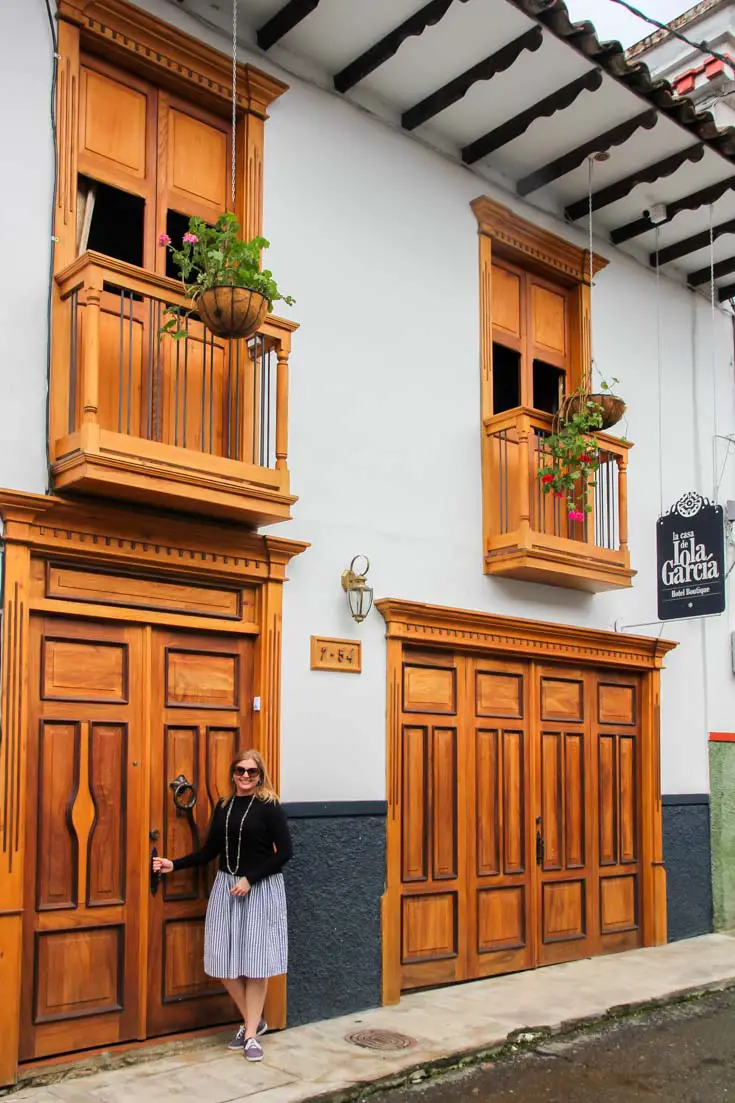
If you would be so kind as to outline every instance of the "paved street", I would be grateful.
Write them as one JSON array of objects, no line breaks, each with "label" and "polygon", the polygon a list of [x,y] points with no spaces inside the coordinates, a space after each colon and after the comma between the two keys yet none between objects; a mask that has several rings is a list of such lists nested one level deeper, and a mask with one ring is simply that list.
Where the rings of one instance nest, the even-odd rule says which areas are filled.
[{"label": "paved street", "polygon": [[380,1094],[373,1103],[503,1103],[642,1103],[728,1103],[735,1098],[735,990],[728,991],[650,1013],[627,1018],[592,1032],[552,1040],[514,1056],[504,1057],[481,1068],[452,1074],[410,1089]]},{"label": "paved street", "polygon": [[[724,1006],[697,1002],[665,1013],[657,1035],[651,1026],[627,1021],[604,1032],[593,1045],[588,1039],[570,1046],[566,1032],[573,1024],[615,1014],[621,1007],[669,1000],[685,992],[735,985],[735,934],[714,934],[663,946],[578,961],[450,987],[414,992],[392,1005],[270,1034],[264,1040],[265,1060],[252,1067],[225,1048],[229,1032],[117,1053],[96,1054],[81,1063],[26,1071],[7,1103],[158,1103],[284,1103],[304,1103],[319,1097],[358,1099],[367,1086],[460,1060],[461,1056],[501,1048],[519,1034],[544,1029],[557,1035],[535,1058],[496,1062],[491,1070],[391,1097],[390,1103],[458,1103],[485,1103],[483,1099],[575,1103],[623,1103],[665,1099],[667,1103],[720,1103],[729,1096],[717,1093],[717,1083],[729,1087],[734,1101],[735,995],[710,997]],[[349,1040],[354,1032],[386,1031],[410,1041],[409,1048],[380,1050],[362,1048]],[[718,1011],[707,1020],[708,1006]]]}]

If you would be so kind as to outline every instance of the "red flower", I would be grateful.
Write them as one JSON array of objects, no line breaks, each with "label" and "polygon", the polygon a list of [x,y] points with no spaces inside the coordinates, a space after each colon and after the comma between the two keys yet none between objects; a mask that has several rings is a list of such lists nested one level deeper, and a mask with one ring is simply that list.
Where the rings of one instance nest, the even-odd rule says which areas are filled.
[{"label": "red flower", "polygon": [[544,484],[548,484],[554,482],[554,476],[551,474],[547,474],[542,476],[541,481]]},{"label": "red flower", "polygon": [[562,491],[553,491],[553,496],[557,498],[564,498],[566,494]]},{"label": "red flower", "polygon": [[593,462],[593,458],[589,453],[585,453],[580,456],[580,462],[584,464],[589,464]]},{"label": "red flower", "polygon": [[584,512],[577,510],[570,510],[568,513],[568,517],[570,521],[576,521],[574,522],[584,521]]}]

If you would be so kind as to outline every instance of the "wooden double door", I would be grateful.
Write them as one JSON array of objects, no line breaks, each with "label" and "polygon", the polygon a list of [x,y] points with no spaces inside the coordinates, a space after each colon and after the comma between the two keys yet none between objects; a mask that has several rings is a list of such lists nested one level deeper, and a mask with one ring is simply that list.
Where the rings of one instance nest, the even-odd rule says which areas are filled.
[{"label": "wooden double door", "polygon": [[560,664],[504,661],[405,648],[401,673],[396,845],[389,845],[389,907],[400,909],[400,988],[407,989],[481,977],[631,948],[641,945],[640,766],[640,678],[635,674],[579,669]]},{"label": "wooden double door", "polygon": [[[146,626],[41,617],[33,620],[29,676],[28,803],[20,1057],[25,1060],[230,1021],[235,1009],[220,985],[202,972],[203,918],[213,870],[186,870],[157,882],[149,876],[152,850],[173,858],[194,849],[204,835],[214,802],[228,791],[228,766],[237,749],[250,744],[253,647],[248,637],[157,630]],[[180,778],[178,793],[180,806],[195,800],[190,810],[175,805],[172,783]]]}]

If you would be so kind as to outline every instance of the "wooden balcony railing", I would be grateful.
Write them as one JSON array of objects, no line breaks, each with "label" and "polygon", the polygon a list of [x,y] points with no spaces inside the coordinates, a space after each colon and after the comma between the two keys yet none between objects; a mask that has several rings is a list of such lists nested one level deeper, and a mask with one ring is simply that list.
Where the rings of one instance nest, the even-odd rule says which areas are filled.
[{"label": "wooden balcony railing", "polygon": [[262,524],[289,519],[291,503],[288,466],[288,362],[293,324],[270,315],[257,334],[247,340],[231,341],[212,336],[193,314],[185,323],[186,337],[178,341],[160,333],[167,306],[187,306],[180,283],[89,251],[56,277],[60,301],[55,323],[51,384],[51,452],[54,489],[80,491]]},{"label": "wooden balcony railing", "polygon": [[630,585],[633,574],[629,560],[627,520],[627,460],[630,444],[603,433],[598,434],[600,465],[594,485],[579,489],[590,507],[582,522],[569,519],[566,500],[544,493],[537,471],[549,461],[545,442],[552,431],[552,416],[529,409],[517,408],[492,417],[485,421],[484,465],[485,573],[559,585],[593,592]]}]

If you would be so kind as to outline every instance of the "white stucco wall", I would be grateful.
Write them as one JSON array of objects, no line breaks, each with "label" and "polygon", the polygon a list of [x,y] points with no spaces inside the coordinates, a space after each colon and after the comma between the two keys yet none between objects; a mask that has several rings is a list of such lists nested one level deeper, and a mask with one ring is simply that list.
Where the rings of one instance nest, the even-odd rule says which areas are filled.
[{"label": "white stucco wall", "polygon": [[10,0],[0,5],[0,40],[3,44],[3,61],[0,67],[0,133],[2,144],[2,170],[0,174],[0,208],[3,212],[3,256],[0,303],[0,485],[43,493],[47,484],[46,439],[47,321],[53,179],[53,152],[50,118],[53,46],[44,4]]},{"label": "white stucco wall", "polygon": [[[611,260],[593,292],[595,351],[602,374],[618,377],[630,409],[627,436],[637,444],[631,455],[629,521],[632,562],[638,572],[633,590],[593,596],[551,587],[489,579],[482,574],[477,232],[469,201],[483,192],[511,205],[521,214],[583,245],[583,234],[482,183],[475,175],[342,101],[277,70],[267,58],[242,55],[290,82],[292,89],[273,106],[266,133],[265,232],[272,242],[269,260],[282,286],[299,300],[289,314],[300,322],[292,355],[289,452],[293,490],[300,496],[292,523],[277,527],[279,535],[311,541],[311,549],[292,563],[284,601],[282,796],[287,800],[382,799],[385,795],[385,654],[382,619],[376,611],[359,627],[349,617],[339,575],[357,552],[368,555],[376,595],[602,628],[656,621],[655,524],[659,511],[657,336],[654,275],[601,240],[595,247]],[[731,320],[717,310],[714,331],[708,302],[662,278],[664,508],[690,488],[713,495],[713,434],[735,430]],[[663,677],[662,778],[664,792],[707,792],[707,730],[731,730],[735,702],[727,615],[711,622],[666,626],[662,635],[680,641]],[[25,17],[35,48],[20,44],[11,63],[39,77],[21,122],[12,120],[18,97],[0,102],[0,111],[23,136],[25,187],[14,186],[25,280],[23,288],[8,269],[2,303],[16,314],[45,301],[50,161],[47,118],[48,54],[42,21]],[[23,465],[0,448],[0,483],[26,487],[43,446],[42,387],[36,408],[2,424],[25,439]],[[309,671],[309,639],[312,633],[363,639],[363,674],[359,677]],[[26,326],[23,342],[14,324],[15,346],[0,359],[4,393],[18,380],[17,357],[22,352],[24,384],[34,395],[45,371],[44,333]],[[226,50],[226,43],[163,0],[147,0],[146,7]],[[721,441],[716,452],[721,501],[734,496],[732,459]]]}]

